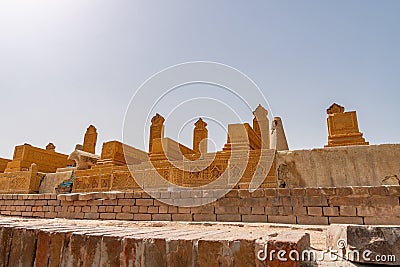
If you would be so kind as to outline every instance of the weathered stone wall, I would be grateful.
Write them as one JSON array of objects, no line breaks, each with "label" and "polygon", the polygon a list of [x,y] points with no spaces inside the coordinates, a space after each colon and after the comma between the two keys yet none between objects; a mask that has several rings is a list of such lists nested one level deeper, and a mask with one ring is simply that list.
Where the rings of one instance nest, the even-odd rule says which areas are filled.
[{"label": "weathered stone wall", "polygon": [[[104,219],[111,220],[118,219],[122,220],[149,221],[188,221],[259,222],[305,224],[320,224],[343,223],[366,224],[400,224],[400,207],[399,203],[400,191],[400,186],[380,186],[378,187],[358,187],[290,189],[286,188],[280,189],[271,188],[259,189],[252,193],[245,189],[234,189],[225,196],[215,202],[199,207],[181,207],[169,206],[158,200],[152,199],[147,193],[139,191],[117,193],[113,192],[72,194],[59,195],[51,194],[32,194],[20,195],[14,194],[0,195],[0,215],[7,215],[46,218]],[[198,191],[194,190],[179,197],[191,199],[203,195],[211,196],[216,191]],[[169,199],[178,197],[179,192],[157,192],[158,199]]]},{"label": "weathered stone wall", "polygon": [[336,147],[319,149],[286,151],[278,151],[276,160],[278,180],[282,183],[289,187],[317,187],[350,186],[363,186],[367,185],[372,186],[385,185],[398,185],[400,176],[400,144],[384,144],[382,145],[356,146]]}]

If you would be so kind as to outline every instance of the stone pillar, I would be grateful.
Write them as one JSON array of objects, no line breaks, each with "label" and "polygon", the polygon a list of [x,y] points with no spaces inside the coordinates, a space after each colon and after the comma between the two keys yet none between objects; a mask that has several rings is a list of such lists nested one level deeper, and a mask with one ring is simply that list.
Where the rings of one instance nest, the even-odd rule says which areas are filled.
[{"label": "stone pillar", "polygon": [[26,193],[37,193],[39,192],[40,182],[40,177],[38,174],[38,168],[36,164],[34,163],[32,163],[29,169],[29,180],[28,189],[27,187],[28,192]]},{"label": "stone pillar", "polygon": [[87,129],[86,134],[85,132],[83,147],[83,151],[90,153],[95,154],[95,151],[97,139],[97,132],[96,128],[92,125],[90,125]]},{"label": "stone pillar", "polygon": [[280,117],[274,117],[272,122],[271,137],[271,149],[275,149],[279,151],[289,150],[288,145],[283,126],[282,122]]},{"label": "stone pillar", "polygon": [[270,147],[270,134],[269,127],[268,112],[265,108],[260,105],[255,109],[253,113],[254,117],[253,122],[253,128],[256,133],[260,138],[262,141],[261,148],[264,149],[269,149]]},{"label": "stone pillar", "polygon": [[208,134],[207,123],[205,122],[200,118],[195,124],[195,126],[193,134],[193,149],[196,153],[200,153],[203,154],[207,153],[208,144],[207,142]]},{"label": "stone pillar", "polygon": [[152,119],[151,121],[152,123],[150,127],[149,149],[149,153],[153,152],[152,151],[152,149],[153,141],[156,139],[165,137],[164,136],[164,123],[165,119],[159,114],[157,113]]}]

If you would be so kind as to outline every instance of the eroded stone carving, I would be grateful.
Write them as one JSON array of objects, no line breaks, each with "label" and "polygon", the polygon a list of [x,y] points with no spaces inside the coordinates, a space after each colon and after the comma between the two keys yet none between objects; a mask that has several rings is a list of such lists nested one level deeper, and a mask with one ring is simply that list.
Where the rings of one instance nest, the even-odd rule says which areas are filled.
[{"label": "eroded stone carving", "polygon": [[14,152],[13,160],[8,163],[5,172],[22,171],[28,170],[33,162],[36,164],[39,172],[50,173],[56,172],[57,168],[68,167],[66,166],[74,163],[68,160],[68,156],[54,151],[53,150],[54,145],[50,144],[48,145],[49,149],[43,149],[32,146],[28,144],[25,144],[20,146],[16,146]]},{"label": "eroded stone carving", "polygon": [[21,171],[15,171],[11,173],[0,173],[0,193],[18,193],[23,194],[38,193],[41,180],[45,174],[39,173],[37,165],[33,163],[27,170]]},{"label": "eroded stone carving", "polygon": [[71,153],[68,158],[69,160],[73,160],[77,169],[80,170],[90,169],[91,167],[95,165],[100,158],[100,156],[94,154],[79,150],[73,150],[75,151]]}]

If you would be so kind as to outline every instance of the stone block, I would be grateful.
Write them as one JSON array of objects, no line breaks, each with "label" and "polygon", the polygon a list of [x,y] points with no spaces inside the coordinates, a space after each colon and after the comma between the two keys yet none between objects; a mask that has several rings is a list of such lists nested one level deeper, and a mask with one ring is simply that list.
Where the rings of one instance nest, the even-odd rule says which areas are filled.
[{"label": "stone block", "polygon": [[132,220],[134,217],[134,215],[130,213],[117,213],[116,215],[116,219],[119,220]]},{"label": "stone block", "polygon": [[324,217],[308,216],[297,216],[297,222],[298,224],[313,225],[328,225],[328,217]]},{"label": "stone block", "polygon": [[123,205],[131,206],[135,205],[135,199],[118,199],[118,205],[125,206]]},{"label": "stone block", "polygon": [[192,214],[172,214],[172,221],[192,221]]},{"label": "stone block", "polygon": [[187,207],[178,207],[178,213],[179,213],[186,214],[184,213],[188,214],[191,213],[191,208]]},{"label": "stone block", "polygon": [[85,219],[99,219],[99,213],[94,213],[88,212],[90,213],[85,213],[84,216]]},{"label": "stone block", "polygon": [[143,241],[144,249],[144,256],[143,254],[144,260],[144,266],[166,266],[167,259],[166,246],[166,240],[161,238],[149,238],[151,239],[146,239]]},{"label": "stone block", "polygon": [[258,215],[252,214],[248,215],[244,214],[245,215],[241,215],[242,219],[242,222],[255,222],[264,223],[268,222],[268,216],[266,215]]},{"label": "stone block", "polygon": [[200,239],[198,242],[198,266],[250,266],[254,265],[255,261],[254,241],[250,240],[206,240]]},{"label": "stone block", "polygon": [[307,207],[307,211],[308,215],[313,216],[322,216],[322,207]]},{"label": "stone block", "polygon": [[154,205],[153,199],[136,199],[136,205],[139,206],[153,206],[153,203]]},{"label": "stone block", "polygon": [[151,216],[151,220],[154,221],[171,221],[172,219],[172,218],[171,214],[152,214]]},{"label": "stone block", "polygon": [[118,200],[116,199],[107,199],[103,200],[103,205],[109,206],[113,206],[118,205]]},{"label": "stone block", "polygon": [[241,215],[237,214],[217,214],[217,221],[226,222],[240,222],[241,220]]},{"label": "stone block", "polygon": [[307,206],[328,206],[328,203],[326,197],[322,195],[323,196],[306,196],[304,199],[304,205]]},{"label": "stone block", "polygon": [[293,207],[293,214],[296,215],[307,215],[307,211],[306,207],[302,207],[297,206]]},{"label": "stone block", "polygon": [[220,207],[222,206],[218,206],[216,207],[215,208],[215,213],[218,214],[238,214],[238,207],[229,206],[229,207],[224,206]]},{"label": "stone block", "polygon": [[286,216],[276,215],[268,215],[268,222],[271,223],[275,223],[292,224],[296,224],[296,216],[290,215]]},{"label": "stone block", "polygon": [[374,187],[369,187],[369,194],[373,196],[388,196],[389,194],[389,192],[388,187],[384,186],[372,186]]},{"label": "stone block", "polygon": [[[310,238],[309,234],[300,232],[284,233],[284,232],[279,234],[275,237],[265,240],[257,240],[256,242],[257,266],[280,267],[298,267],[303,266],[301,260],[300,256],[299,256],[297,260],[297,255],[303,255],[302,252],[310,247]],[[259,256],[262,260],[264,256],[266,258],[262,261],[260,261]],[[289,257],[291,256],[294,260]]]},{"label": "stone block", "polygon": [[377,216],[375,217],[365,217],[364,220],[364,224],[367,225],[400,225],[400,219],[399,217],[391,216],[390,217],[386,216]]},{"label": "stone block", "polygon": [[357,216],[361,216],[366,217],[375,216],[376,214],[376,209],[373,207],[367,206],[363,206],[361,207],[357,207]]},{"label": "stone block", "polygon": [[[261,206],[262,207],[252,207],[251,210],[251,214],[260,215],[265,214],[265,208]],[[238,212],[241,214],[243,213]]]},{"label": "stone block", "polygon": [[133,217],[135,221],[151,221],[152,215],[150,214],[134,214],[134,217]]},{"label": "stone block", "polygon": [[68,194],[64,195],[64,197],[61,196],[63,195],[59,195],[58,197],[58,200],[73,201],[75,201],[79,199],[79,194],[74,193],[72,194]]},{"label": "stone block", "polygon": [[292,206],[281,206],[279,207],[278,208],[278,214],[281,215],[293,215],[293,210]]},{"label": "stone block", "polygon": [[92,200],[92,199],[94,195],[90,193],[86,193],[88,194],[79,194],[78,200],[86,201],[88,200]]},{"label": "stone block", "polygon": [[356,216],[357,212],[357,211],[356,207],[348,206],[340,206],[339,212],[340,210],[340,216]]},{"label": "stone block", "polygon": [[371,198],[371,205],[374,206],[398,206],[399,204],[399,197],[393,196],[382,196],[384,197],[379,196],[375,196]]},{"label": "stone block", "polygon": [[131,212],[131,206],[123,206],[122,208],[122,212],[127,213]]},{"label": "stone block", "polygon": [[148,213],[148,207],[146,206],[135,206],[139,208],[138,211],[140,213]]},{"label": "stone block", "polygon": [[323,207],[323,215],[326,216],[339,216],[339,211],[338,207]]},{"label": "stone block", "polygon": [[265,196],[265,190],[261,189],[258,189],[256,190],[250,194],[252,196],[250,197],[256,198],[260,198]]},{"label": "stone block", "polygon": [[109,220],[115,220],[116,216],[116,214],[114,213],[100,213],[99,219],[100,217],[100,219]]},{"label": "stone block", "polygon": [[195,258],[194,256],[195,252],[194,245],[194,240],[178,239],[168,239],[167,242],[167,251],[169,251],[168,255],[167,256],[167,261],[165,264],[168,266],[192,266],[193,259]]},{"label": "stone block", "polygon": [[351,196],[349,197],[334,197],[330,198],[330,205],[335,206],[366,206],[370,205],[371,201],[371,198],[367,197]]},{"label": "stone block", "polygon": [[215,214],[195,214],[193,215],[194,221],[217,221],[217,215]]},{"label": "stone block", "polygon": [[358,224],[362,225],[364,222],[362,217],[329,217],[329,223],[332,224]]},{"label": "stone block", "polygon": [[319,196],[319,198],[322,194],[322,190],[319,188],[305,188],[306,197],[307,196]]},{"label": "stone block", "polygon": [[241,197],[239,195],[239,190],[233,189],[227,193],[224,197],[229,198],[237,198]]},{"label": "stone block", "polygon": [[[400,265],[400,226],[378,226],[356,225],[330,225],[327,231],[327,247],[341,251],[345,255],[353,256],[350,252],[357,250],[359,253],[359,257],[356,256],[352,258],[352,261],[357,262],[373,264],[375,266],[379,264],[392,265]],[[375,261],[376,257],[388,256],[390,255],[394,255],[396,261],[391,261],[381,262]]]},{"label": "stone block", "polygon": [[120,264],[120,256],[122,248],[122,246],[121,237],[114,236],[110,235],[104,235],[102,238],[101,243],[100,264],[97,266],[119,266]]},{"label": "stone block", "polygon": [[162,214],[168,213],[168,206],[166,205],[162,205],[158,207],[159,213]]},{"label": "stone block", "polygon": [[[243,206],[239,206],[239,214],[251,214],[252,210],[252,207]],[[266,208],[262,207],[264,209],[264,213],[265,213],[265,209]]]}]

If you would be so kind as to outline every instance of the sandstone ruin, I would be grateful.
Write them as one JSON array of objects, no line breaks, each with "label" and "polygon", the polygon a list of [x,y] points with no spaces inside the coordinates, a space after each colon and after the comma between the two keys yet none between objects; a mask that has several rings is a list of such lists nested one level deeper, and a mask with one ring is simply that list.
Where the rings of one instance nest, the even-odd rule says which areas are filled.
[{"label": "sandstone ruin", "polygon": [[[359,130],[356,111],[345,112],[343,107],[335,103],[327,109],[328,143],[325,147],[305,150],[290,150],[281,117],[274,117],[270,122],[267,110],[260,105],[254,110],[252,123],[229,124],[226,142],[221,150],[213,152],[207,150],[209,134],[206,121],[199,117],[193,126],[192,147],[188,147],[164,135],[165,119],[158,113],[151,120],[148,152],[144,151],[115,140],[104,142],[101,151],[96,152],[98,132],[92,124],[88,127],[81,143],[68,155],[56,152],[56,146],[51,142],[43,149],[27,144],[16,146],[13,159],[0,159],[0,223],[8,226],[0,227],[0,240],[6,240],[11,232],[33,242],[32,248],[10,240],[1,252],[9,258],[1,258],[0,263],[6,266],[11,262],[23,262],[27,259],[36,262],[52,258],[48,251],[44,257],[40,252],[44,242],[61,234],[56,226],[49,239],[45,230],[19,231],[25,227],[32,227],[29,222],[17,222],[2,216],[36,217],[39,226],[44,218],[57,218],[102,220],[194,222],[276,223],[314,225],[345,224],[370,225],[400,225],[400,144],[369,145]],[[291,247],[300,251],[310,246],[309,236],[297,233],[269,236],[263,241],[257,241],[256,235],[237,234],[233,236],[228,230],[214,239],[207,236],[209,232],[192,232],[189,240],[183,237],[180,229],[165,227],[159,241],[162,247],[157,257],[147,256],[156,249],[152,244],[140,241],[147,235],[138,235],[136,239],[144,249],[139,256],[144,260],[154,263],[153,259],[169,260],[176,255],[171,252],[174,247],[181,258],[189,251],[197,251],[187,259],[208,264],[224,264],[231,267],[234,262],[254,262],[254,249],[266,242],[272,246],[279,244],[286,248]],[[111,238],[98,231],[84,233],[80,238],[94,242],[93,236],[97,236],[105,254],[110,253],[107,242],[114,242],[122,258],[126,230],[120,230]],[[213,200],[214,195],[227,188],[229,192],[214,201],[209,201],[204,205],[185,207],[167,204],[166,200],[181,198],[191,200]],[[60,248],[79,260],[86,255],[80,255],[74,247],[76,235],[63,235]],[[215,184],[213,189],[203,189],[203,186],[217,181],[225,171],[234,180]],[[29,257],[18,258],[10,247],[24,251],[30,251]],[[354,243],[362,247],[375,242],[374,231],[368,242]],[[192,189],[188,191],[181,191],[170,188],[171,184]],[[258,189],[251,190],[256,176],[259,180]],[[244,252],[245,258],[234,254],[239,247]],[[182,266],[183,260],[172,261],[171,266]],[[206,258],[207,253],[215,253],[216,261]],[[179,237],[176,244],[172,242],[175,230]],[[60,227],[68,232],[75,230],[64,225]],[[98,255],[97,262],[110,260]],[[157,182],[156,176],[161,176],[166,183]],[[89,243],[81,251],[92,250]],[[66,257],[66,266],[74,266]],[[299,266],[299,262],[290,262],[291,266]],[[269,266],[284,266],[276,262]],[[331,243],[345,232],[340,232]],[[389,251],[390,242],[384,244]],[[326,232],[333,233],[336,227]]]}]

